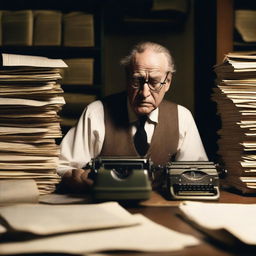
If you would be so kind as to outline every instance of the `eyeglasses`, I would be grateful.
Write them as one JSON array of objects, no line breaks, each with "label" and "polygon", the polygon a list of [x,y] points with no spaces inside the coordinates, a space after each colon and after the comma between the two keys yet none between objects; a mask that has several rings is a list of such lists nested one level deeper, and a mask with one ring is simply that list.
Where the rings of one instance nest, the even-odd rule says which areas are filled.
[{"label": "eyeglasses", "polygon": [[134,89],[138,89],[142,88],[142,86],[146,83],[147,83],[150,90],[154,92],[159,92],[163,86],[164,84],[165,86],[168,75],[170,72],[169,70],[166,74],[165,78],[163,82],[158,81],[152,78],[150,78],[147,80],[143,77],[133,77],[131,81],[131,85]]}]

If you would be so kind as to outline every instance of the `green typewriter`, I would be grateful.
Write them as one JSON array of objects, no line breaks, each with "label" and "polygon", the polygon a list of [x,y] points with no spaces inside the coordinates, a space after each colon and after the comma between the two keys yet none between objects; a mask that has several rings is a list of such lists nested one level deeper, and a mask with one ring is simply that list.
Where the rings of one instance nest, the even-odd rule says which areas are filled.
[{"label": "green typewriter", "polygon": [[94,185],[92,189],[92,196],[95,201],[101,201],[114,200],[119,201],[126,200],[145,200],[150,198],[151,190],[151,183],[149,177],[149,171],[151,168],[152,163],[151,163],[150,159],[143,158],[125,157],[98,157],[90,161],[89,165],[89,169],[93,170],[94,176]]}]

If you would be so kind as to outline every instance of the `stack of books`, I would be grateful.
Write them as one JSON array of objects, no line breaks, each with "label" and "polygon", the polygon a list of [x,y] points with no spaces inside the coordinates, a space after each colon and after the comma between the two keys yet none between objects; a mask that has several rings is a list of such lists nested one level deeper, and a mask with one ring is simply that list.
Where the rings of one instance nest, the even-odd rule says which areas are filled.
[{"label": "stack of books", "polygon": [[95,47],[94,30],[94,15],[89,13],[73,11],[68,13],[64,13],[56,10],[33,10],[28,9],[24,10],[0,10],[0,45],[7,46],[53,46],[76,47]]},{"label": "stack of books", "polygon": [[56,59],[50,59],[43,57],[6,54],[2,54],[2,65],[0,68],[0,146],[1,150],[0,155],[0,179],[33,179],[36,181],[40,194],[52,193],[55,189],[55,185],[59,182],[59,178],[56,172],[58,161],[59,149],[55,139],[62,137],[60,126],[60,118],[58,114],[65,102],[60,84],[61,77],[59,69],[67,67],[64,61]]},{"label": "stack of books", "polygon": [[223,63],[214,67],[217,77],[216,81],[217,85],[212,96],[213,101],[217,102],[217,111],[221,118],[222,126],[218,132],[220,137],[218,142],[219,150],[218,152],[228,172],[227,179],[228,184],[244,193],[256,193],[256,52],[234,52],[226,55]]}]

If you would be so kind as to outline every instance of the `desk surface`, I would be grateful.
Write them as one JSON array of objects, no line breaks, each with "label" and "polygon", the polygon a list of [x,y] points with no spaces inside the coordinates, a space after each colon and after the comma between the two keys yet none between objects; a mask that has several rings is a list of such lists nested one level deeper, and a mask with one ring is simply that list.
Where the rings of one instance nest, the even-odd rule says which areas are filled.
[{"label": "desk surface", "polygon": [[[179,201],[167,201],[157,194],[153,193],[151,199],[145,202],[138,206],[124,206],[132,213],[141,213],[150,219],[157,223],[177,231],[184,233],[190,234],[200,239],[203,242],[198,246],[186,248],[184,250],[180,251],[165,253],[160,253],[156,255],[171,255],[196,256],[201,255],[214,256],[241,255],[245,255],[244,253],[235,249],[229,248],[225,246],[210,240],[200,232],[195,229],[188,223],[182,219],[179,215],[179,210],[177,206],[179,203]],[[216,202],[225,203],[256,203],[256,197],[243,196],[225,191],[221,191],[221,195],[219,200]],[[155,256],[155,253],[127,253],[123,254],[117,253],[113,255],[138,255],[142,256],[146,255]],[[246,255],[252,255],[248,251]]]},{"label": "desk surface", "polygon": [[[157,223],[177,231],[184,233],[190,234],[200,239],[202,242],[199,246],[191,247],[187,248],[183,250],[170,253],[159,253],[156,255],[179,255],[192,256],[205,255],[210,256],[245,255],[244,253],[236,249],[232,249],[219,244],[210,240],[200,232],[194,228],[188,223],[182,219],[179,215],[179,210],[178,205],[181,201],[171,201],[165,200],[162,196],[152,191],[152,195],[149,200],[142,202],[138,205],[123,205],[126,209],[132,213],[140,213]],[[244,196],[237,194],[225,191],[221,191],[219,200],[214,202],[225,203],[236,203],[247,204],[256,203],[256,197],[250,196]],[[113,253],[109,254],[99,254],[102,255],[138,255],[142,256],[146,255],[155,256],[157,253]],[[65,197],[62,202],[61,198],[56,197],[51,203],[62,203],[66,200],[69,200],[68,196]],[[75,198],[74,203],[79,203],[79,198]],[[246,256],[252,255],[247,252]],[[48,197],[52,198],[52,194]],[[72,202],[72,197],[70,199]]]}]

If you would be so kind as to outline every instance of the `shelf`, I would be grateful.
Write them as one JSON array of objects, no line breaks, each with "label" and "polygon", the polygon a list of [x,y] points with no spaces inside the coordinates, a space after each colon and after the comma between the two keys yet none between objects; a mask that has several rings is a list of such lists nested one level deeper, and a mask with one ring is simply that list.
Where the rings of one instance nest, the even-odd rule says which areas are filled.
[{"label": "shelf", "polygon": [[63,90],[66,92],[71,92],[82,93],[91,94],[95,94],[99,95],[101,90],[101,86],[99,85],[62,85]]},{"label": "shelf", "polygon": [[62,57],[70,58],[83,57],[85,56],[90,58],[91,57],[100,57],[101,53],[101,48],[99,47],[74,47],[54,46],[0,46],[0,51],[4,53],[21,54],[21,53],[29,55],[38,55],[38,54],[49,57],[54,58],[58,58]]},{"label": "shelf", "polygon": [[256,51],[256,42],[251,43],[241,42],[234,42],[233,45],[234,48],[232,49],[235,51]]},{"label": "shelf", "polygon": [[[25,45],[7,45],[7,42],[13,43],[13,41],[3,41],[6,45],[0,45],[0,52],[3,53],[41,56],[66,60],[70,67],[73,67],[71,63],[75,63],[74,68],[66,69],[62,72],[64,85],[60,82],[64,93],[82,96],[82,94],[95,96],[96,100],[102,96],[103,92],[102,80],[104,76],[102,67],[103,55],[102,43],[103,31],[103,16],[101,0],[86,0],[82,2],[77,0],[70,1],[64,0],[61,3],[48,0],[43,1],[39,0],[13,0],[9,1],[6,1],[0,4],[0,10],[16,11],[23,10],[57,10],[64,14],[68,14],[72,12],[82,12],[93,15],[93,22],[90,22],[89,25],[93,24],[92,30],[94,34],[88,34],[93,36],[93,40],[88,43],[83,37],[74,42],[75,37],[81,33],[69,35],[72,40],[65,40],[65,36],[74,31],[71,22],[71,29],[65,34],[63,23],[61,23],[61,28],[57,30],[60,34],[59,39],[52,42],[57,42],[60,44],[55,46]],[[27,44],[33,44],[34,41],[41,45],[43,41],[36,41],[34,24],[36,15],[33,11],[32,22],[33,26],[32,37],[29,33],[29,40],[26,40]],[[64,43],[70,45],[95,45],[92,47],[80,47],[65,46]],[[85,59],[93,59],[89,66],[84,65]],[[68,130],[68,127],[62,127],[64,136]],[[84,101],[76,103],[80,106],[84,108]],[[78,83],[82,81],[89,84],[72,84],[70,83]],[[18,24],[15,30],[19,32]],[[81,35],[85,36],[83,29]],[[81,26],[81,19],[78,27],[79,28]],[[31,19],[29,19],[29,25],[31,25]],[[82,59],[76,61],[70,59]],[[71,106],[73,104],[71,103],[65,105]],[[82,21],[87,21],[84,17]],[[86,80],[86,74],[89,78]],[[31,26],[29,26],[30,30],[31,33]],[[48,31],[49,28],[43,31]],[[88,72],[87,74],[84,70]],[[69,78],[65,80],[64,78]]]}]

